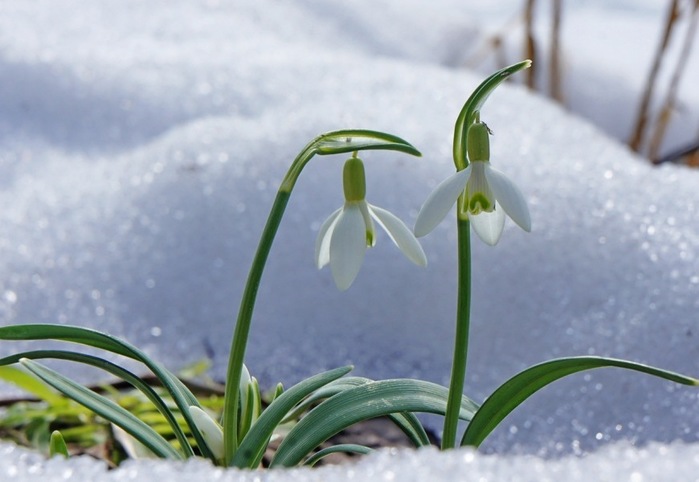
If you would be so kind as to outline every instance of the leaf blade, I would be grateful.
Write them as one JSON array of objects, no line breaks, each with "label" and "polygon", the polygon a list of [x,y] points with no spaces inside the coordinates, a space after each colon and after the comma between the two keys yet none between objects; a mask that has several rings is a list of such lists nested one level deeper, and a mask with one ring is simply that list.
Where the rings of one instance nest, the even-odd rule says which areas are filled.
[{"label": "leaf blade", "polygon": [[147,425],[126,410],[111,401],[80,385],[52,370],[27,358],[20,360],[21,364],[38,377],[57,390],[78,403],[84,406],[123,429],[156,454],[163,458],[182,459],[182,455],[178,452],[163,438]]},{"label": "leaf blade", "polygon": [[194,455],[192,448],[174,415],[159,395],[146,383],[140,378],[131,372],[113,363],[95,356],[75,352],[59,350],[38,350],[19,353],[0,359],[0,375],[2,370],[13,368],[6,365],[19,362],[23,358],[34,359],[51,359],[71,361],[101,369],[125,381],[141,392],[154,404],[156,408],[165,418],[182,447],[186,456]]},{"label": "leaf blade", "polygon": [[[445,387],[419,380],[399,379],[377,381],[361,385],[338,394],[328,399],[315,408],[292,429],[279,446],[271,465],[289,467],[299,464],[303,458],[321,443],[342,430],[360,421],[402,412],[420,412],[444,415],[449,391]],[[470,420],[474,410],[462,406],[460,417],[465,420]],[[475,403],[465,398],[464,406],[477,407]]]},{"label": "leaf blade", "polygon": [[613,367],[629,369],[652,375],[682,384],[695,386],[699,385],[699,380],[676,373],[643,364],[611,358],[601,357],[568,357],[548,361],[529,368],[511,378],[493,392],[478,410],[469,424],[462,438],[461,445],[478,446],[499,423],[517,407],[534,393],[549,384],[561,378],[581,371],[598,368]]},{"label": "leaf blade", "polygon": [[262,413],[241,442],[232,460],[231,465],[240,468],[255,468],[264,453],[264,449],[274,430],[285,417],[288,412],[304,398],[317,389],[343,376],[351,371],[352,367],[341,367],[311,377],[286,390],[269,405]]},{"label": "leaf blade", "polygon": [[189,405],[200,406],[199,402],[177,377],[149,357],[141,350],[127,342],[110,335],[91,329],[69,325],[39,324],[0,326],[0,340],[10,340],[14,341],[25,340],[55,340],[75,343],[100,349],[139,361],[148,367],[163,386],[167,390],[185,419],[194,437],[204,456],[215,461],[214,456],[208,449],[199,429],[194,422],[189,412]]},{"label": "leaf blade", "polygon": [[362,445],[354,444],[340,444],[325,448],[315,453],[304,462],[304,465],[313,466],[323,458],[334,453],[342,453],[366,455],[372,453],[373,449]]}]

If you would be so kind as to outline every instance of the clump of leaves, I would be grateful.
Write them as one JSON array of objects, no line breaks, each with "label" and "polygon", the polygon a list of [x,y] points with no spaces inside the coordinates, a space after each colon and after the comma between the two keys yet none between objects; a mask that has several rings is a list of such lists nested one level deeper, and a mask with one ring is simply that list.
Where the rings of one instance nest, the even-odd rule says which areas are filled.
[{"label": "clump of leaves", "polygon": [[[47,455],[64,454],[60,444],[64,444],[69,455],[88,454],[105,461],[114,468],[127,458],[153,457],[152,453],[136,440],[118,427],[84,406],[56,391],[23,369],[10,366],[0,366],[0,379],[16,386],[32,396],[0,400],[0,439],[10,441],[36,450]],[[121,382],[117,382],[94,385],[89,388],[150,425],[160,435],[175,447],[179,447],[176,435],[165,417],[143,393]],[[180,374],[197,395],[203,408],[217,416],[223,412],[223,388],[210,381],[196,382],[187,377],[200,378],[209,363],[201,362],[183,370]],[[164,391],[153,376],[141,378],[160,396],[165,397]],[[186,426],[174,403],[166,402],[180,426]],[[190,442],[196,445],[191,433],[185,427],[185,434]]]}]

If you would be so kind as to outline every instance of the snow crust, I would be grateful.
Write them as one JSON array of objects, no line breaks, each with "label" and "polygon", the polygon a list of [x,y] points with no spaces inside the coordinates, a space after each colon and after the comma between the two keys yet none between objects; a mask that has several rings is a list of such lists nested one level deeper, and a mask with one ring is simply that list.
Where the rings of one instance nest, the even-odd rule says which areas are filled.
[{"label": "snow crust", "polygon": [[585,482],[592,480],[603,482],[633,481],[662,482],[673,480],[696,481],[699,459],[695,446],[678,443],[667,445],[655,443],[643,448],[634,447],[624,442],[616,442],[584,457],[570,455],[554,460],[547,460],[531,455],[487,455],[468,449],[460,449],[445,453],[431,448],[418,451],[396,450],[383,450],[366,457],[356,463],[342,466],[327,466],[316,469],[303,468],[290,470],[246,471],[216,468],[204,459],[191,459],[185,462],[145,461],[128,461],[115,471],[108,471],[103,463],[85,456],[66,461],[59,458],[47,460],[36,454],[14,446],[0,444],[0,475],[16,482],[60,482],[68,480],[85,480],[111,482],[142,480],[169,480],[173,481],[210,480],[225,482],[263,482],[386,481],[419,482],[427,480],[444,481],[487,481],[514,480],[524,482],[558,481]]},{"label": "snow crust", "polygon": [[[0,314],[1,324],[49,322],[89,326],[126,338],[174,369],[207,356],[213,359],[212,375],[222,378],[242,284],[276,189],[292,159],[310,138],[325,131],[349,127],[385,130],[409,140],[424,153],[421,159],[386,153],[365,154],[368,201],[395,212],[410,225],[430,190],[452,172],[451,141],[454,118],[482,75],[455,67],[459,47],[479,35],[473,13],[454,0],[440,0],[438,10],[418,2],[363,2],[213,1],[6,1],[0,7]],[[699,226],[697,222],[699,172],[671,166],[653,169],[603,131],[513,84],[497,90],[482,113],[492,130],[492,162],[520,185],[530,204],[534,230],[528,235],[509,223],[499,245],[491,249],[474,239],[472,348],[467,384],[468,395],[479,401],[518,370],[553,357],[593,354],[627,358],[694,375],[699,372],[696,322],[699,305]],[[446,222],[422,242],[430,263],[424,271],[407,262],[385,236],[380,238],[350,291],[338,293],[327,270],[318,273],[313,264],[313,244],[319,224],[341,204],[342,156],[313,160],[296,187],[262,281],[247,363],[267,387],[280,380],[287,385],[321,370],[352,363],[356,374],[376,378],[417,377],[442,383],[448,380],[454,312],[454,227]],[[545,474],[589,475],[589,466],[618,475],[639,464],[652,481],[657,467],[696,469],[695,445],[699,432],[697,390],[611,369],[577,375],[537,393],[485,441],[483,452],[553,455],[595,453],[548,462],[529,456],[419,453],[381,454],[355,469],[409,481],[419,466],[450,481],[459,467],[478,467],[486,478],[535,468]],[[29,477],[39,474],[104,473],[104,467],[92,461],[48,462],[3,444],[1,468]],[[610,96],[597,114],[618,119],[624,88],[635,83],[606,83],[604,77],[598,85]],[[133,464],[104,476],[121,481],[171,471],[167,464]],[[234,478],[196,461],[174,470],[181,474],[214,472],[221,481]],[[342,469],[327,469],[338,480],[369,480]],[[37,345],[1,343],[0,356]],[[603,60],[589,74],[615,71]],[[649,14],[640,7],[636,19],[649,25]],[[87,380],[97,375],[74,370],[75,377]]]}]

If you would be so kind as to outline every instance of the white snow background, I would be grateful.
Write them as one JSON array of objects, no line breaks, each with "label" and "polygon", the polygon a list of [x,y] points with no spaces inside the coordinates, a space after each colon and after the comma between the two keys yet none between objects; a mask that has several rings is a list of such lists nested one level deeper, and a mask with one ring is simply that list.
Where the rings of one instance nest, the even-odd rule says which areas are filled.
[{"label": "white snow background", "polygon": [[[0,5],[0,315],[3,324],[48,322],[84,325],[127,338],[173,369],[212,355],[214,377],[223,377],[237,305],[249,264],[279,181],[296,153],[316,134],[340,128],[381,129],[407,139],[423,152],[422,159],[395,153],[365,153],[369,202],[391,210],[411,225],[422,202],[437,183],[451,173],[452,124],[468,95],[485,75],[460,68],[469,48],[522,5],[518,2],[320,1],[43,1],[4,0]],[[481,114],[493,130],[491,162],[519,183],[530,205],[534,229],[528,235],[509,223],[498,247],[489,248],[474,238],[472,339],[466,392],[478,401],[516,372],[552,357],[591,354],[626,358],[697,376],[699,372],[697,316],[699,305],[699,225],[697,221],[699,172],[676,166],[653,168],[622,146],[662,25],[664,9],[655,2],[589,1],[576,3],[565,16],[566,92],[573,109],[599,123],[597,127],[513,83],[497,89]],[[455,235],[453,222],[446,222],[422,241],[430,264],[423,270],[406,261],[385,235],[367,255],[362,271],[348,292],[338,293],[327,269],[318,273],[312,259],[318,226],[341,202],[342,156],[314,159],[297,184],[263,278],[246,363],[266,387],[281,380],[288,385],[323,370],[352,362],[356,374],[376,378],[417,377],[441,383],[448,381],[455,301]],[[635,373],[605,370],[569,377],[536,394],[488,438],[480,453],[383,453],[354,467],[288,474],[302,479],[372,480],[392,476],[400,480],[454,480],[454,474],[503,480],[588,479],[592,469],[602,479],[663,480],[668,471],[697,474],[698,392]],[[47,462],[10,445],[0,445],[0,475],[18,480],[62,480],[88,473],[91,480],[234,478],[200,461],[182,465],[134,462],[107,475],[102,464],[86,459]],[[683,83],[684,104],[667,143],[686,141],[697,131],[697,95]],[[39,345],[1,343],[0,356]],[[695,54],[686,77],[698,78]],[[288,480],[276,472],[259,480]],[[74,372],[82,380],[95,374]]]}]

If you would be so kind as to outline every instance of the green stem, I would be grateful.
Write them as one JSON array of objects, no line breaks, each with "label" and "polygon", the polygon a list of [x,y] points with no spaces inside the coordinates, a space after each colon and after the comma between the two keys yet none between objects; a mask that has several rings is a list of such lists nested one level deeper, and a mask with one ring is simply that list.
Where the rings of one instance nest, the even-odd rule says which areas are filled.
[{"label": "green stem", "polygon": [[225,390],[225,400],[223,426],[224,432],[224,444],[227,464],[232,459],[238,444],[237,436],[239,392],[243,363],[257,294],[263,270],[275,236],[291,192],[278,191],[251,267],[239,310],[238,317],[232,341]]},{"label": "green stem", "polygon": [[262,275],[270,251],[279,226],[295,183],[302,169],[315,154],[317,138],[304,148],[291,165],[278,191],[271,209],[249,272],[239,309],[231,346],[225,386],[223,419],[222,421],[224,437],[224,457],[226,466],[230,464],[238,447],[238,410],[242,372],[253,312]]},{"label": "green stem", "polygon": [[[455,447],[461,405],[464,389],[469,336],[471,288],[471,260],[470,237],[470,224],[466,216],[460,214],[461,209],[457,209],[458,276],[458,282],[456,324],[456,331],[451,376],[448,399],[443,431],[442,444],[442,450],[450,449]],[[460,196],[457,206],[462,206],[462,200]]]},{"label": "green stem", "polygon": [[295,183],[306,164],[316,155],[328,155],[365,150],[387,149],[419,156],[420,154],[413,146],[398,137],[376,131],[364,130],[341,130],[320,135],[307,144],[291,165],[282,182],[272,207],[248,275],[240,306],[232,340],[226,377],[224,410],[223,414],[224,452],[225,465],[230,465],[239,444],[238,435],[238,419],[239,391],[246,348],[257,294],[263,271],[272,245]]}]

